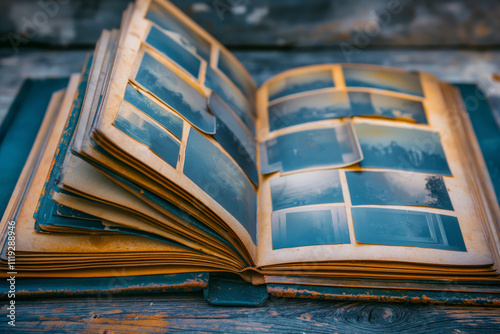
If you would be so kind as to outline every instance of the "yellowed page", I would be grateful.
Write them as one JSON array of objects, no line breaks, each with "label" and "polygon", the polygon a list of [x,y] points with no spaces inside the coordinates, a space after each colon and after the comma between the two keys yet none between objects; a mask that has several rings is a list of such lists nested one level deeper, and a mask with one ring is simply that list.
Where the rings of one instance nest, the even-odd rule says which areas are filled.
[{"label": "yellowed page", "polygon": [[[160,158],[145,145],[140,145],[113,125],[119,111],[123,108],[132,108],[123,99],[126,87],[129,82],[141,92],[157,102],[161,102],[133,80],[135,76],[145,51],[159,62],[191,85],[195,89],[208,98],[211,91],[204,86],[203,69],[198,78],[194,78],[185,72],[169,59],[161,54],[144,41],[153,24],[144,18],[150,5],[150,1],[138,1],[131,18],[123,44],[118,51],[119,56],[111,78],[111,84],[105,94],[102,109],[102,115],[93,138],[100,144],[105,142],[109,145],[120,148],[126,155],[163,179],[167,183],[184,190],[203,204],[214,211],[218,217],[229,226],[241,240],[252,257],[256,259],[256,247],[249,234],[239,221],[235,219],[232,215],[202,189],[183,174],[185,149],[189,134],[196,130],[185,118],[183,135],[181,139],[181,148],[177,168],[172,167]],[[176,15],[188,26],[209,42],[216,55],[223,51],[228,58],[232,57],[221,45],[187,18],[171,5],[164,3],[160,4]],[[214,139],[205,134],[202,135],[222,152],[226,154]],[[210,66],[202,61],[202,67]],[[182,117],[176,110],[170,110]],[[229,160],[234,162],[232,158],[228,155]],[[217,67],[212,70],[218,71]]]},{"label": "yellowed page", "polygon": [[[259,89],[257,101],[259,118],[259,141],[262,142],[280,135],[312,128],[319,129],[326,128],[334,120],[322,120],[295,125],[270,132],[268,109],[269,85],[287,76],[323,70],[331,71],[335,87],[320,89],[325,92],[361,92],[381,94],[423,102],[428,124],[418,124],[410,120],[398,119],[379,119],[371,117],[354,117],[354,124],[366,124],[381,125],[407,129],[431,130],[439,133],[441,141],[452,176],[443,176],[454,210],[444,210],[422,206],[385,206],[373,205],[369,207],[406,210],[434,213],[457,217],[467,250],[466,252],[417,247],[364,244],[356,242],[352,219],[350,197],[345,175],[347,171],[365,170],[392,171],[378,168],[361,168],[356,164],[338,170],[345,202],[334,204],[318,204],[317,208],[336,206],[345,206],[349,231],[350,244],[318,245],[273,249],[271,218],[272,204],[270,182],[284,174],[279,172],[260,177],[261,185],[259,192],[259,203],[258,266],[270,266],[284,263],[334,261],[391,261],[435,265],[460,265],[481,266],[493,264],[491,252],[486,241],[487,237],[483,228],[487,218],[481,213],[480,204],[474,192],[470,190],[471,175],[467,175],[463,165],[467,157],[461,155],[456,143],[454,111],[446,105],[437,79],[430,74],[419,74],[423,92],[423,97],[383,89],[358,87],[346,87],[343,74],[343,68],[365,68],[383,71],[382,67],[359,65],[341,65],[333,64],[304,67],[285,72],[272,78]],[[278,101],[315,93],[312,91],[306,91],[297,94],[278,98]],[[388,71],[404,73],[404,71],[389,69]],[[298,173],[294,171],[283,175]]]}]

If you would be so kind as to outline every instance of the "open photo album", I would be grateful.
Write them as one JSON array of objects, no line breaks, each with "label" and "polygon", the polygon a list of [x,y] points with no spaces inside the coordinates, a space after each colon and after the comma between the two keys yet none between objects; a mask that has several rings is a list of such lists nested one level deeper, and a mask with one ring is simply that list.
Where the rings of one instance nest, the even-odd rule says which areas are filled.
[{"label": "open photo album", "polygon": [[[94,52],[89,55],[81,73],[72,75],[67,88],[54,93],[29,156],[1,222],[2,266],[8,271],[9,251],[15,251],[15,268],[19,277],[98,277],[209,272],[231,272],[256,285],[291,277],[296,284],[329,284],[325,277],[352,280],[385,279],[387,286],[398,287],[404,279],[416,282],[476,282],[486,287],[500,283],[500,210],[477,140],[458,90],[429,74],[370,65],[340,64],[321,64],[292,69],[272,77],[258,88],[243,65],[221,44],[170,3],[162,0],[138,0],[124,12],[120,30],[103,31]],[[15,249],[8,243],[15,230]]]}]

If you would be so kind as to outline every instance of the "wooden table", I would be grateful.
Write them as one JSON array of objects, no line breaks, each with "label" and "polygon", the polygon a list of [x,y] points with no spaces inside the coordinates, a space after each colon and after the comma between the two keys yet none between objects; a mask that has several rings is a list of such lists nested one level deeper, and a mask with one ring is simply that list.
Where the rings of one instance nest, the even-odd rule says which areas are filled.
[{"label": "wooden table", "polygon": [[[201,293],[176,293],[172,294],[151,294],[97,297],[75,297],[23,300],[17,299],[16,332],[85,332],[100,333],[189,331],[212,332],[253,332],[257,331],[297,333],[320,333],[343,332],[348,333],[387,332],[438,333],[500,333],[500,308],[385,303],[339,302],[320,300],[290,299],[272,297],[260,308],[218,307],[207,305]],[[275,74],[286,69],[309,64],[333,62],[360,62],[400,67],[431,72],[444,80],[456,82],[478,82],[489,97],[494,107],[497,119],[500,120],[500,82],[496,81],[500,71],[500,51],[420,50],[362,50],[347,56],[339,49],[310,51],[235,51],[236,55],[249,70],[258,84]],[[80,71],[87,50],[52,51],[42,50],[30,50],[14,54],[11,49],[0,49],[0,121],[5,113],[24,77],[40,77],[63,76]],[[7,305],[3,303],[0,324],[0,332],[12,331],[5,319]]]}]

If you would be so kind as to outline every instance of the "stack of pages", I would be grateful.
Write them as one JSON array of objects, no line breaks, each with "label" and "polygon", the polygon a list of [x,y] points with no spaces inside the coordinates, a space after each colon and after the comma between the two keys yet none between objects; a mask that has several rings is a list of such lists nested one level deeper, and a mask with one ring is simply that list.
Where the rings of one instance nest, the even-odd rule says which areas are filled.
[{"label": "stack of pages", "polygon": [[294,283],[321,282],[328,285],[327,277],[357,280],[379,279],[396,288],[401,281],[428,282],[473,282],[498,284],[499,280],[499,232],[500,210],[474,133],[457,89],[427,74],[367,65],[323,64],[294,69],[275,75],[258,88],[244,67],[228,50],[171,4],[160,0],[141,0],[127,7],[119,30],[104,31],[81,73],[72,76],[67,88],[54,94],[28,159],[1,222],[2,265],[7,268],[9,253],[9,236],[15,224],[15,269],[20,277],[98,277],[206,272],[231,272],[256,285],[287,277]]}]

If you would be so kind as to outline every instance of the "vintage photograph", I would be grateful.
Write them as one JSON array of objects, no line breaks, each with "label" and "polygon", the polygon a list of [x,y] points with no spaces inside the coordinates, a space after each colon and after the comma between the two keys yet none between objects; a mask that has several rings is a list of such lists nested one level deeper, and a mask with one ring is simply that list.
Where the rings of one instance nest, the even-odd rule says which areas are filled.
[{"label": "vintage photograph", "polygon": [[424,96],[420,80],[420,74],[413,72],[402,72],[389,69],[376,69],[361,67],[357,67],[343,66],[343,73],[345,81],[346,87],[362,87],[386,90],[408,94],[422,97]]},{"label": "vintage photograph", "polygon": [[399,120],[404,120],[424,124],[428,124],[427,118],[425,112],[422,102],[383,94],[362,92],[351,92],[349,94],[349,98],[352,116],[366,116],[387,118]]},{"label": "vintage photograph", "polygon": [[136,81],[166,104],[176,111],[189,121],[192,125],[204,132],[212,134],[215,133],[215,118],[208,110],[206,97],[178,75],[174,71],[151,56],[148,52],[144,52],[140,67],[135,77]]},{"label": "vintage photograph", "polygon": [[419,173],[394,171],[389,172],[369,171],[345,171],[352,205],[399,205],[424,206],[448,210],[454,210],[452,205],[443,177],[439,176]]},{"label": "vintage photograph", "polygon": [[209,108],[216,117],[216,132],[213,136],[216,140],[236,162],[255,185],[259,185],[256,159],[256,144],[253,138],[246,128],[237,120],[235,115],[216,93],[211,93],[209,100]]},{"label": "vintage photograph", "polygon": [[156,26],[152,25],[149,33],[145,41],[147,43],[165,56],[169,58],[179,66],[185,70],[195,78],[198,78],[201,64],[201,60],[187,49],[182,42],[182,37],[179,33],[159,30]]},{"label": "vintage photograph", "polygon": [[360,167],[375,168],[385,168],[427,173],[442,175],[452,175],[447,162],[446,157],[440,139],[440,135],[436,132],[423,130],[362,123],[355,123],[354,125],[357,137],[359,141],[364,158],[360,163]]},{"label": "vintage photograph", "polygon": [[113,124],[117,128],[140,143],[145,145],[159,157],[170,165],[175,168],[177,164],[180,147],[180,142],[174,139],[168,132],[147,116],[133,107],[123,102],[118,114]]},{"label": "vintage photograph", "polygon": [[250,105],[245,100],[242,94],[237,91],[237,89],[230,84],[219,74],[218,70],[212,68],[208,65],[205,80],[205,86],[217,94],[241,120],[255,138],[256,129],[255,131],[255,118]]},{"label": "vintage photograph", "polygon": [[261,174],[266,174],[278,171],[287,172],[300,170],[347,166],[359,162],[363,157],[355,134],[352,126],[350,122],[344,122],[331,127],[307,130],[285,134],[261,143],[260,144]]},{"label": "vintage photograph", "polygon": [[255,103],[256,87],[252,81],[251,77],[247,76],[245,68],[230,56],[228,52],[219,47],[218,50],[218,55],[217,68],[225,75],[229,78],[234,85],[235,85],[251,104],[253,109]]},{"label": "vintage photograph", "polygon": [[326,69],[322,70],[313,70],[311,71],[288,75],[271,83],[268,88],[268,95],[269,102],[279,98],[293,94],[327,88],[335,87],[333,79],[333,74],[331,69]]},{"label": "vintage photograph", "polygon": [[160,4],[160,1],[152,1],[150,6],[146,14],[145,18],[165,30],[177,33],[183,36],[181,40],[186,48],[190,49],[194,53],[198,54],[202,58],[208,62],[210,60],[211,50],[211,43],[204,38],[196,31],[184,23],[179,17],[175,15]]},{"label": "vintage photograph", "polygon": [[277,249],[321,245],[346,244],[350,242],[347,220],[344,206],[336,206],[325,208],[309,208],[298,210],[288,210],[272,213],[272,243],[273,249]]},{"label": "vintage photograph", "polygon": [[467,251],[462,235],[459,223],[456,217],[427,212],[376,208],[354,207],[351,209],[356,241],[362,243],[381,245],[420,247],[459,251]]},{"label": "vintage photograph", "polygon": [[183,120],[178,116],[163,106],[155,102],[130,84],[128,84],[125,93],[124,100],[131,104],[153,119],[159,124],[172,133],[176,138],[180,140],[182,139],[183,125]]},{"label": "vintage photograph", "polygon": [[360,116],[377,117],[408,121],[427,124],[427,120],[424,108],[422,102],[387,95],[364,92],[346,91],[321,91],[319,92],[313,92],[309,94],[280,100],[275,103],[271,102],[268,107],[269,126],[269,130],[273,131],[292,126],[305,123],[336,118]]},{"label": "vintage photograph", "polygon": [[288,175],[275,178],[270,181],[273,211],[302,206],[333,203],[342,203],[344,200],[338,170],[319,170]]},{"label": "vintage photograph", "polygon": [[320,92],[314,92],[310,94],[289,98],[272,103],[268,106],[269,130],[273,131],[295,125],[322,120],[339,118],[351,116],[351,112],[348,95],[346,91],[338,91],[334,92],[322,91]]},{"label": "vintage photograph", "polygon": [[228,157],[206,138],[195,129],[191,129],[188,139],[185,155],[185,159],[183,173],[201,189],[218,203],[234,217],[246,230],[250,235],[254,243],[256,243],[257,195],[251,183],[248,179],[232,161],[229,157]]}]

